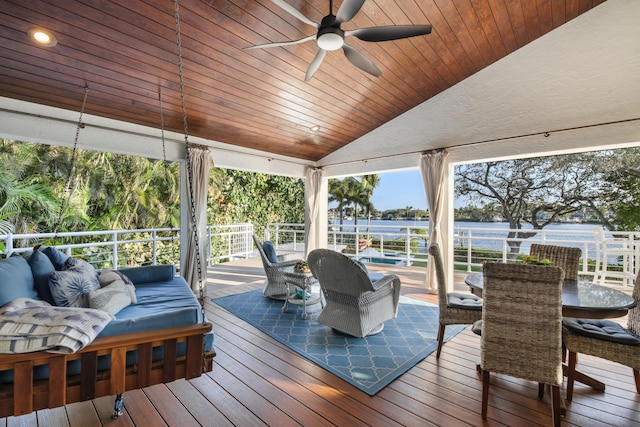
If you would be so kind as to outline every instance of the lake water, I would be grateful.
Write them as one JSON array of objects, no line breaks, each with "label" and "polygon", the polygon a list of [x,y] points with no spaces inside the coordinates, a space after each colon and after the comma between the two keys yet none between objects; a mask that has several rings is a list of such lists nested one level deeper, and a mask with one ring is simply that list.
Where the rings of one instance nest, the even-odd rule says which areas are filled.
[{"label": "lake water", "polygon": [[[595,243],[594,228],[599,226],[595,224],[565,223],[549,224],[535,236],[522,242],[521,253],[528,253],[531,243],[539,242],[543,239],[550,244],[579,247],[590,254],[595,254]],[[469,233],[472,234],[472,247],[498,250],[502,249],[503,241],[507,237],[508,223],[502,222],[456,222],[454,224],[454,233],[456,237],[456,244],[465,244]],[[371,234],[384,233],[395,233],[406,232],[406,227],[428,227],[428,221],[376,220],[371,220],[370,225]],[[343,232],[354,232],[354,220],[344,220],[343,225]],[[367,220],[358,220],[358,225],[360,232],[367,232]],[[338,231],[340,221],[336,220],[331,222],[331,229]],[[420,253],[426,249],[426,240],[420,243]],[[529,230],[533,228],[528,224],[524,224],[522,229]]]}]

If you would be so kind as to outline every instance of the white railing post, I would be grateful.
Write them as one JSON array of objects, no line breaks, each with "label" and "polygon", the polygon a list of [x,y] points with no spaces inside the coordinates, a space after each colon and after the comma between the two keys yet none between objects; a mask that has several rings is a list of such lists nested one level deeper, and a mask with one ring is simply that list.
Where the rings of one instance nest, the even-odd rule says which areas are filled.
[{"label": "white railing post", "polygon": [[117,250],[118,242],[117,231],[114,231],[112,235],[112,242],[113,240],[112,248],[113,264],[113,268],[117,269],[118,267],[118,248]]},{"label": "white railing post", "polygon": [[13,234],[9,233],[5,241],[5,252],[7,257],[12,255],[14,245],[13,238]]},{"label": "white railing post", "polygon": [[468,238],[467,239],[467,271],[472,271],[472,259],[473,261],[472,254],[472,232],[470,229],[467,233]]},{"label": "white railing post", "polygon": [[405,239],[405,253],[406,265],[410,265],[411,244],[411,228],[407,226],[406,230]]},{"label": "white railing post", "polygon": [[157,264],[157,233],[155,229],[152,232],[152,264],[155,265]]}]

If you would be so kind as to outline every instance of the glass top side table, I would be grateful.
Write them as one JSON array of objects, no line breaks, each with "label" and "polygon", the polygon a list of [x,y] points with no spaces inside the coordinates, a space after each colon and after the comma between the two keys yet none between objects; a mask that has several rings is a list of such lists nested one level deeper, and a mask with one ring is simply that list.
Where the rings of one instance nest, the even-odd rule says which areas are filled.
[{"label": "glass top side table", "polygon": [[[319,286],[317,279],[309,272],[296,271],[293,267],[287,267],[283,273],[285,283],[287,286],[287,293],[283,307],[282,312],[288,311],[288,304],[303,305],[303,311],[302,318],[306,320],[307,316],[306,307],[315,304],[320,303],[322,308],[325,306],[322,298],[322,292],[319,290],[317,294],[312,291],[313,286]],[[302,292],[302,298],[296,298],[296,288],[299,288]],[[305,296],[309,294],[309,299]]]}]

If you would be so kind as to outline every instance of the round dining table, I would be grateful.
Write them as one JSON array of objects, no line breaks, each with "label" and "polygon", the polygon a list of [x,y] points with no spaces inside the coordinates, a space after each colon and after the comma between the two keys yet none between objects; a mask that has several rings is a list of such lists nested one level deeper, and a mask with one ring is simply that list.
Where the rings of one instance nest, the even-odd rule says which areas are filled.
[{"label": "round dining table", "polygon": [[[579,280],[565,280],[563,285],[562,294],[562,313],[563,317],[601,319],[622,317],[626,315],[629,309],[633,308],[636,304],[634,299],[628,294],[622,291],[587,281]],[[465,282],[470,288],[472,293],[482,297],[483,281],[483,273],[471,273],[465,277]]]}]

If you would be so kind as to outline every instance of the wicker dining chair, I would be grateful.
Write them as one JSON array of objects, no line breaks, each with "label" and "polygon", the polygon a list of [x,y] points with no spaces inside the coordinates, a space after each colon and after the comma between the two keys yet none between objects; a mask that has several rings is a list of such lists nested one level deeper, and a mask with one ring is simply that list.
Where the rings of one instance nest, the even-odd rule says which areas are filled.
[{"label": "wicker dining chair", "polygon": [[303,261],[298,254],[286,254],[276,255],[272,243],[267,241],[263,244],[254,233],[253,239],[261,257],[267,279],[266,280],[263,295],[275,299],[284,299],[287,292],[287,288],[284,277],[285,268],[294,266],[298,261]]},{"label": "wicker dining chair", "polygon": [[316,321],[341,332],[360,338],[380,332],[384,326],[384,322],[397,316],[401,284],[399,277],[393,274],[385,275],[374,281],[362,265],[345,255],[341,253],[327,249],[315,249],[308,254],[308,263],[311,271],[318,280],[325,299],[325,306]]},{"label": "wicker dining chair", "polygon": [[580,248],[540,244],[532,244],[530,250],[530,255],[539,260],[546,259],[552,261],[553,265],[562,268],[564,272],[564,276],[565,280],[578,280],[579,263],[582,252]]},{"label": "wicker dining chair", "polygon": [[440,249],[438,243],[431,243],[428,250],[435,267],[438,293],[439,313],[439,328],[437,337],[438,343],[436,358],[439,358],[443,345],[446,325],[461,324],[472,324],[482,318],[482,298],[468,293],[448,292],[445,276],[444,266]]},{"label": "wicker dining chair", "polygon": [[490,372],[499,373],[539,383],[539,398],[543,397],[545,384],[551,386],[553,425],[560,426],[561,407],[560,388],[563,382],[562,359],[562,296],[563,270],[555,266],[547,266],[515,264],[486,263],[483,268],[484,277],[481,345],[481,368],[483,388],[482,399],[482,418],[486,419],[490,381]]},{"label": "wicker dining chair", "polygon": [[632,368],[637,393],[640,393],[640,271],[636,278],[632,294],[636,304],[628,313],[628,328],[623,328],[619,323],[609,320],[564,318],[563,323],[563,333],[564,343],[569,353],[567,376],[567,401],[572,400],[576,372],[577,354],[582,353],[613,361]]}]

